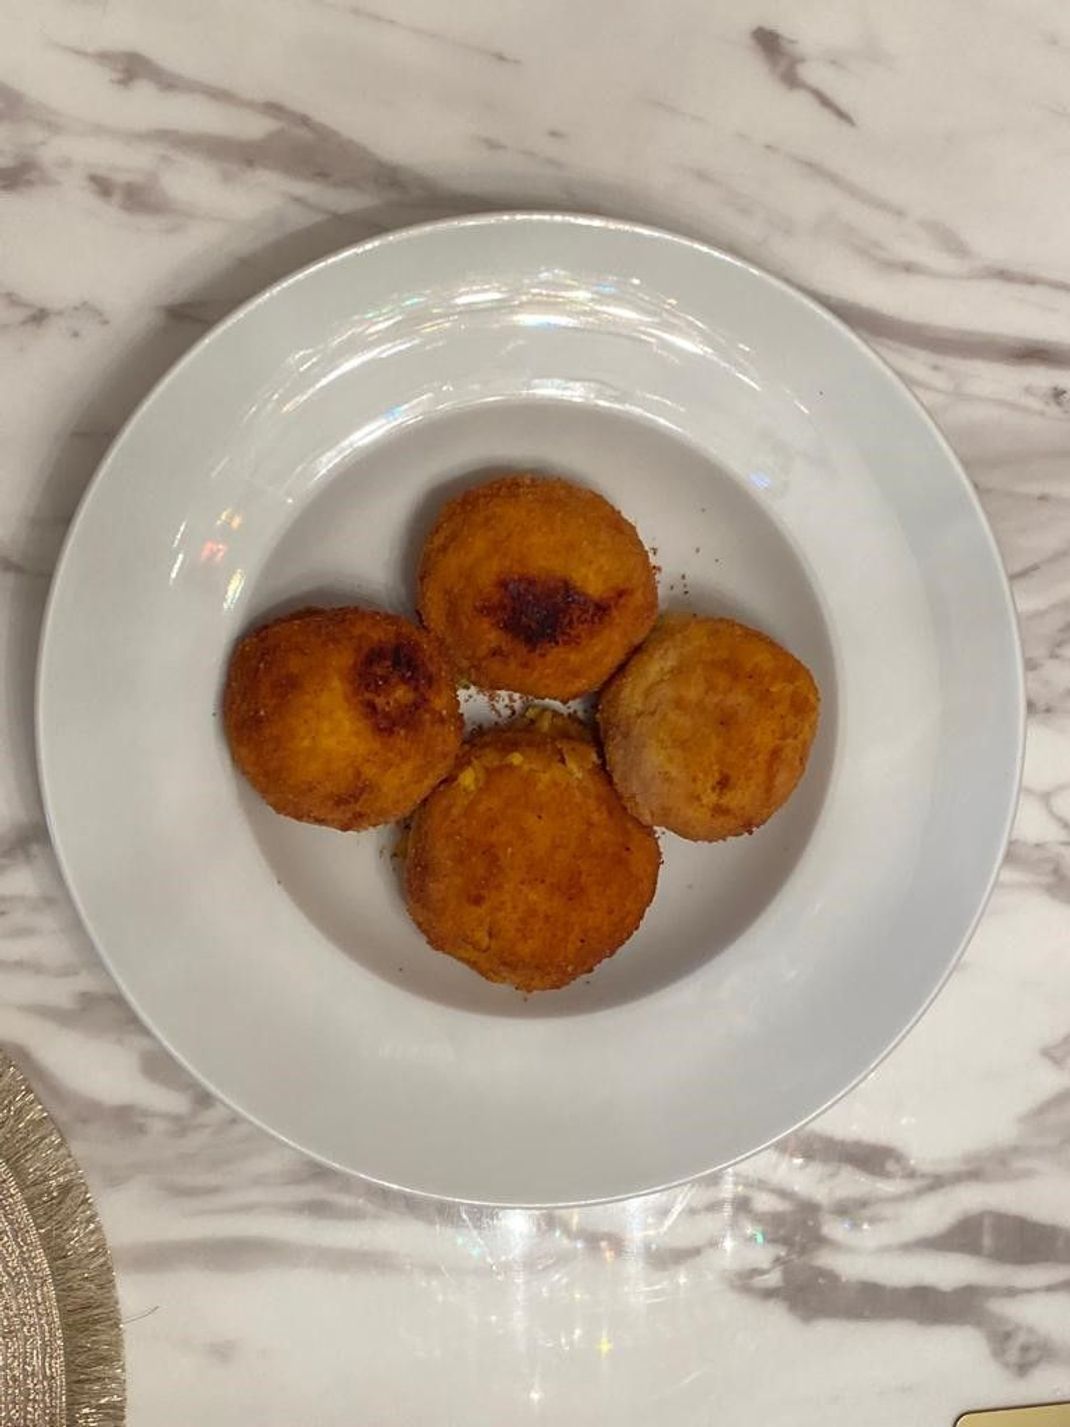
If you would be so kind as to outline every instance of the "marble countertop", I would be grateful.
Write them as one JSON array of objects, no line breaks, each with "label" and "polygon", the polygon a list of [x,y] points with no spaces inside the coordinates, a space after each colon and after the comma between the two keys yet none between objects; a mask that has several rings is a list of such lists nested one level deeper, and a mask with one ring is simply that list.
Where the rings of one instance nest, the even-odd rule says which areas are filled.
[{"label": "marble countertop", "polygon": [[[831,1427],[948,1424],[966,1408],[1070,1396],[1070,309],[1070,17],[1051,0],[789,6],[785,0],[566,2],[382,0],[377,9],[344,0],[34,0],[0,0],[0,631],[0,1039],[21,1062],[87,1168],[114,1251],[127,1337],[131,1424],[144,1427],[317,1423],[698,1425],[722,1420]],[[118,996],[77,922],[50,855],[32,766],[32,672],[43,599],[65,525],[116,428],[163,371],[223,312],[288,270],[368,234],[425,217],[512,206],[569,207],[638,218],[704,236],[815,292],[882,350],[940,421],[978,488],[1013,579],[1027,656],[1031,718],[1024,796],[1007,865],[971,949],[931,1012],[874,1076],[807,1130],[734,1170],[665,1194],[574,1214],[472,1211],[382,1192],[305,1162],[214,1102],[150,1039]]]}]

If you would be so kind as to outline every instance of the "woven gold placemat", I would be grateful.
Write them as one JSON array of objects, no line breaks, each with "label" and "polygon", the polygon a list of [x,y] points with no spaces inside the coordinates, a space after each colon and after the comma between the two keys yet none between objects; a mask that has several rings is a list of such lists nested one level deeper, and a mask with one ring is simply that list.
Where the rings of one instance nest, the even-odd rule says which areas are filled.
[{"label": "woven gold placemat", "polygon": [[0,1427],[121,1427],[125,1413],[123,1349],[114,1277],[108,1248],[84,1178],[63,1138],[10,1058],[0,1050]]}]

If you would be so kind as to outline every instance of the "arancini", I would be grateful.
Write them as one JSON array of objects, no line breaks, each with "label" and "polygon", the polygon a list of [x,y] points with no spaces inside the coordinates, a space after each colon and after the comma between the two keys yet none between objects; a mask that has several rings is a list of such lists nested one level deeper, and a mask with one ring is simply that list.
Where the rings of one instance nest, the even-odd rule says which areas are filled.
[{"label": "arancini", "polygon": [[814,678],[802,663],[768,636],[731,620],[672,614],[663,616],[648,639],[601,693],[598,716],[608,770],[626,806],[643,823],[668,829],[689,840],[715,841],[754,831],[783,805],[803,775],[816,731],[820,699]]},{"label": "arancini", "polygon": [[557,477],[507,475],[467,490],[445,504],[424,546],[419,571],[419,611],[426,625],[450,650],[459,673],[478,685],[567,701],[601,686],[653,626],[657,611],[655,576],[648,554],[635,529],[608,501],[592,490]]},{"label": "arancini", "polygon": [[296,819],[350,832],[405,817],[449,771],[461,745],[462,725],[455,685],[447,659],[432,635],[401,616],[359,607],[306,609],[277,619],[245,635],[235,646],[228,669],[223,699],[224,727],[235,764],[274,811]]},{"label": "arancini", "polygon": [[484,977],[528,992],[562,987],[592,969],[621,946],[637,928],[656,889],[661,854],[655,835],[627,812],[603,768],[591,737],[579,721],[557,717],[542,727],[521,721],[474,735],[466,744],[454,770],[416,812],[407,841],[405,876],[406,898],[410,913],[431,946],[468,964]]}]

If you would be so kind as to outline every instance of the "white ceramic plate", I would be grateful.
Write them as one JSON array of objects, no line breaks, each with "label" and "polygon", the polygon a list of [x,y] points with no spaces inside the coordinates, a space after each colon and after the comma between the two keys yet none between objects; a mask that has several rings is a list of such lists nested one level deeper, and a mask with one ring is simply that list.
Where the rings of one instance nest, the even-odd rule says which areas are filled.
[{"label": "white ceramic plate", "polygon": [[[409,229],[341,253],[276,286],[215,329],[160,384],[116,441],[78,514],[53,586],[39,668],[39,762],[55,846],[86,925],[127,997],[160,1039],[221,1098],[309,1154],[383,1182],[461,1199],[535,1205],[616,1197],[680,1181],[748,1154],[807,1119],[859,1079],[914,1021],[946,977],[978,917],[1004,850],[1017,789],[1023,718],[1020,658],[1008,586],[974,494],[948,447],[903,385],[843,325],[796,291],[730,256],[670,235],[593,218],[502,214]],[[410,610],[418,542],[443,497],[486,467],[548,468],[590,483],[628,514],[657,554],[665,603],[735,615],[770,632],[809,664],[823,691],[823,719],[808,774],[791,803],[754,837],[707,847],[666,837],[660,891],[637,936],[590,979],[528,1000],[427,949],[402,908],[386,832],[347,836],[278,819],[234,775],[215,712],[232,641],[264,612],[300,602],[354,598]]]}]

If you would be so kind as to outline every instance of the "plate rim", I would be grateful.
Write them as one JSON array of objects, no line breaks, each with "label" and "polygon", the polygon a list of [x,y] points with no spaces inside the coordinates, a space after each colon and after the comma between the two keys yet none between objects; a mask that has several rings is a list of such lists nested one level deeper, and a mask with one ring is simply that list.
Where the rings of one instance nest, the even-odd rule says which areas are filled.
[{"label": "plate rim", "polygon": [[[831,1109],[873,1074],[912,1032],[946,986],[972,940],[987,909],[1004,864],[1021,795],[1028,719],[1023,642],[1010,579],[979,495],[942,428],[910,386],[872,345],[826,304],[787,279],[717,245],[655,225],[586,212],[532,208],[481,211],[419,222],[375,234],[304,264],[244,300],[201,335],[148,389],[122,422],[83,491],[63,538],[50,581],[41,621],[33,680],[35,767],[49,839],[66,890],[97,956],[138,1020],[197,1083],[237,1115],[296,1152],[320,1164],[389,1192],[435,1202],[495,1209],[547,1210],[609,1204],[676,1190],[709,1175],[724,1172],[783,1141]],[[351,1167],[301,1144],[236,1102],[201,1073],[164,1035],[114,966],[76,888],[53,816],[46,769],[44,684],[60,583],[90,506],[99,493],[118,449],[143,412],[211,342],[262,304],[314,273],[380,248],[438,232],[505,225],[546,224],[619,233],[679,246],[743,271],[805,307],[846,338],[861,360],[868,361],[899,394],[931,436],[966,497],[988,552],[1013,652],[1014,753],[1006,808],[994,845],[996,852],[972,918],[929,993],[889,1043],[856,1076],[817,1107],[754,1147],[699,1171],[647,1187],[573,1199],[507,1200],[452,1195],[406,1185]]]}]

